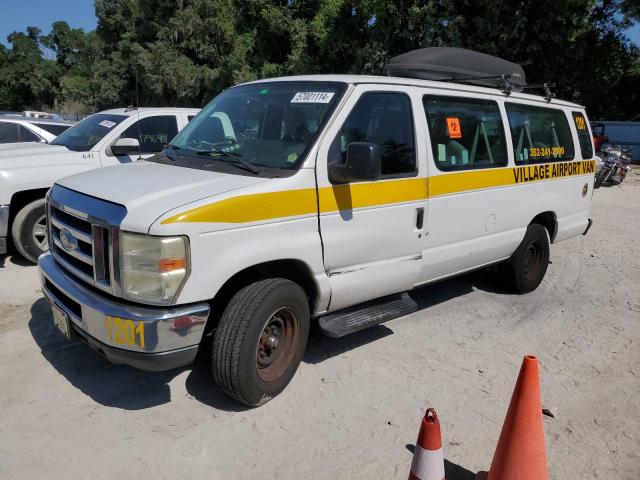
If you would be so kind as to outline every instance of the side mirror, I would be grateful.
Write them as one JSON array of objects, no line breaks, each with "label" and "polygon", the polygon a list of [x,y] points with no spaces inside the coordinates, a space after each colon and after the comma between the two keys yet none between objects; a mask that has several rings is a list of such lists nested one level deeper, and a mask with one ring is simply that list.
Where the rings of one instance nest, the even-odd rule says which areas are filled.
[{"label": "side mirror", "polygon": [[346,159],[345,163],[337,163],[329,164],[328,168],[329,178],[332,183],[347,183],[353,181],[375,180],[380,178],[382,169],[380,147],[376,144],[365,142],[353,142],[348,145]]},{"label": "side mirror", "polygon": [[118,138],[115,142],[111,144],[110,148],[113,155],[117,156],[128,155],[134,153],[138,153],[140,150],[140,145],[138,139],[132,138]]}]

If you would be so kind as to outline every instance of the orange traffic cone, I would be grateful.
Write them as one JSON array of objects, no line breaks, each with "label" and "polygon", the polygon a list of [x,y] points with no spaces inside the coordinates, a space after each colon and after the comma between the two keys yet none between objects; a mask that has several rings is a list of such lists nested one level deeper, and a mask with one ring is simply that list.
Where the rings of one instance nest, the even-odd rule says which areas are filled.
[{"label": "orange traffic cone", "polygon": [[445,476],[444,463],[440,428],[440,424],[436,413],[433,408],[428,408],[422,420],[412,462],[409,480],[444,480]]},{"label": "orange traffic cone", "polygon": [[478,474],[477,479],[498,480],[547,480],[548,476],[540,395],[538,361],[534,355],[526,355],[524,359],[503,426],[488,475],[484,471]]}]

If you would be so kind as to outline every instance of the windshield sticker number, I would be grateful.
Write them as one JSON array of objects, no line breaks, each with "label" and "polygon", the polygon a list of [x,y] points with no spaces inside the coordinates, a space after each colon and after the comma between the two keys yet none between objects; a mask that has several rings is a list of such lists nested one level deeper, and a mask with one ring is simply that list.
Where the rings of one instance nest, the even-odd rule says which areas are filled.
[{"label": "windshield sticker number", "polygon": [[577,129],[580,130],[586,130],[586,123],[584,119],[585,118],[580,115],[579,115],[575,117],[575,121]]},{"label": "windshield sticker number", "polygon": [[446,119],[448,131],[449,138],[453,139],[457,139],[462,138],[462,134],[460,125],[460,121],[458,117],[447,117]]},{"label": "windshield sticker number", "polygon": [[98,125],[111,129],[112,127],[116,125],[116,123],[108,120],[104,120],[100,122],[99,121]]},{"label": "windshield sticker number", "polygon": [[292,99],[290,103],[315,103],[326,104],[330,102],[334,95],[334,92],[297,92]]}]

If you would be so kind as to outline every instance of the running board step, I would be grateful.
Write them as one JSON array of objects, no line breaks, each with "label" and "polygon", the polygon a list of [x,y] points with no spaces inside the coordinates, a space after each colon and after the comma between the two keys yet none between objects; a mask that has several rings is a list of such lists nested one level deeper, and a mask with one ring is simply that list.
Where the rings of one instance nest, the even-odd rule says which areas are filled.
[{"label": "running board step", "polygon": [[400,317],[415,312],[418,307],[416,302],[405,293],[385,297],[341,310],[321,317],[319,319],[319,326],[323,333],[329,337],[338,338]]}]

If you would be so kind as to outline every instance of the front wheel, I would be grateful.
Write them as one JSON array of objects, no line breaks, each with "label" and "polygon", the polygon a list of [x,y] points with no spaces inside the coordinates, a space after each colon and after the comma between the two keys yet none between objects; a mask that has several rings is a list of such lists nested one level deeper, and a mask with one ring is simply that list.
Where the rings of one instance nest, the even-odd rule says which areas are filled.
[{"label": "front wheel", "polygon": [[517,293],[527,293],[536,289],[542,281],[546,273],[550,257],[549,240],[548,234],[546,228],[538,224],[533,224],[528,226],[523,240],[510,259],[505,262],[504,267],[507,282],[509,287]]},{"label": "front wheel", "polygon": [[598,173],[596,176],[594,184],[594,188],[600,188],[602,185],[606,176],[607,176],[609,170],[608,169],[603,167]]},{"label": "front wheel", "polygon": [[16,248],[21,255],[31,262],[36,263],[39,256],[48,250],[47,229],[45,211],[45,201],[43,197],[24,206],[18,213],[13,221],[12,230],[12,239]]},{"label": "front wheel", "polygon": [[309,332],[310,316],[308,301],[303,289],[295,283],[285,279],[276,278],[258,281],[243,288],[236,293],[225,308],[214,336],[212,352],[212,367],[215,380],[228,394],[240,402],[249,406],[258,406],[264,404],[283,391],[295,374],[305,349]]}]

